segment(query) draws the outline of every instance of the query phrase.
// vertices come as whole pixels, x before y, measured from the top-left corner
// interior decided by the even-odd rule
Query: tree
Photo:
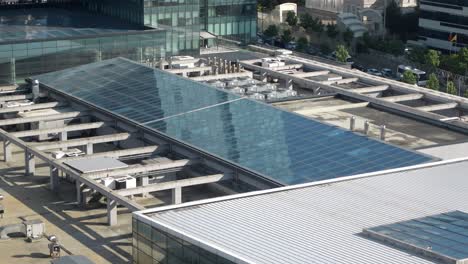
[[[347,59],[349,56],[349,54],[345,46],[343,45],[338,45],[336,51],[336,57],[338,61],[345,63]]]
[[[453,95],[457,95],[457,90],[454,83],[452,81],[448,81],[446,87],[447,85],[446,90],[446,92]]]
[[[387,6],[386,11],[385,24],[387,29],[393,34],[397,34],[402,29],[401,26],[401,19],[402,13],[401,15],[401,10],[396,1],[391,1],[389,5]]]
[[[354,37],[354,33],[349,29],[348,29],[342,33],[344,42],[349,46],[350,46],[352,41]]]
[[[468,90],[465,90],[464,95],[465,98],[468,98]]]
[[[303,51],[305,51],[307,49],[308,45],[308,39],[305,37],[301,37],[298,39],[297,46],[298,50]]]
[[[431,50],[428,50],[425,56],[425,60],[427,64],[428,64],[434,69],[438,67],[439,67],[440,63],[440,59],[439,54],[436,50],[429,49]]]
[[[339,32],[336,25],[332,24],[328,24],[326,28],[327,28],[327,33],[328,37],[332,38],[336,38],[338,36]]]
[[[279,32],[278,28],[274,25],[270,25],[264,32],[264,35],[267,37],[272,38],[277,36]]]
[[[403,82],[414,85],[417,81],[417,76],[410,71],[408,70],[407,70],[403,73],[402,80]]]
[[[307,13],[306,13],[302,15],[301,14],[299,25],[305,29],[310,29],[312,27],[313,19],[311,15]]]
[[[289,26],[293,26],[297,25],[298,19],[295,13],[291,11],[290,10],[287,14],[286,21],[287,22]]]
[[[430,89],[438,91],[439,89],[439,81],[436,75],[437,74],[431,73],[427,82],[427,87]]]
[[[281,36],[281,40],[283,44],[287,44],[288,43],[294,39],[292,35],[292,32],[288,29],[286,30],[284,30],[282,35]]]

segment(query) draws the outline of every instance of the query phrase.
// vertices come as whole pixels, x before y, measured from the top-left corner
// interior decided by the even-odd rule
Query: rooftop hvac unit
[[[8,108],[17,107],[33,105],[35,103],[29,100],[21,100],[19,101],[14,101],[6,102],[3,106],[4,108]]]
[[[255,93],[249,96],[249,98],[256,100],[260,100],[264,101],[266,98],[267,97],[263,94],[259,93]]]
[[[115,188],[115,178],[109,177],[105,178],[102,178],[101,180],[101,184],[110,189],[114,190]]]
[[[136,188],[136,178],[129,176],[123,176],[125,177],[117,178],[115,180],[115,188],[116,190],[123,189]]]

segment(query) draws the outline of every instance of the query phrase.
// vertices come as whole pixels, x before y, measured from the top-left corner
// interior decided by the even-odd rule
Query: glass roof
[[[393,243],[402,244],[408,244],[415,246],[421,250],[435,254],[449,257],[458,260],[468,259],[468,214],[460,211],[451,212],[440,214],[382,226],[366,229],[366,231],[372,231],[377,237],[380,235]],[[410,248],[406,246],[403,248]]]
[[[146,126],[164,133],[173,138],[191,145],[250,170],[261,174],[283,184],[294,184],[327,179],[417,164],[430,161],[430,157],[387,144],[332,126],[219,90],[212,87],[167,73],[152,69],[125,59],[118,58],[34,77],[47,86],[65,93]]]
[[[0,42],[21,41],[27,40],[44,39],[64,38],[103,34],[138,30],[139,28],[123,21],[106,16],[93,14],[79,10],[67,11],[69,10],[54,8],[29,8],[25,9],[12,9],[0,10]]]

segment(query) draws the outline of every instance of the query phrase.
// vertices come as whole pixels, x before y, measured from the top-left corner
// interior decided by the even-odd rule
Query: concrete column
[[[50,166],[50,186],[51,190],[55,192],[58,191],[59,179],[59,171],[56,167],[52,166]]]
[[[13,57],[11,58],[10,59],[10,68],[11,84],[16,84],[16,65],[15,58]]]
[[[3,140],[4,150],[4,161],[6,162],[10,162],[12,158],[12,142],[6,139]]]
[[[381,125],[380,128],[380,139],[384,141],[385,139],[386,126],[385,125]]]
[[[93,145],[92,143],[88,143],[86,146],[86,154],[89,155],[93,154]]]
[[[76,192],[77,206],[81,207],[82,208],[86,208],[90,194],[91,194],[91,189],[87,188],[86,185],[78,180],[75,181],[76,188]]]
[[[172,203],[175,204],[181,204],[182,202],[182,189],[181,187],[177,187],[172,190]]]
[[[143,176],[145,177],[141,177],[141,186],[145,186],[149,185],[149,177],[147,176]],[[148,197],[148,193],[142,193],[142,197]]]
[[[117,205],[116,201],[109,198],[107,198],[107,211],[108,225],[111,226],[117,225]]]
[[[364,134],[367,135],[369,134],[369,128],[370,124],[369,121],[366,120],[364,124]]]
[[[97,51],[96,52],[96,59],[95,57],[96,62],[98,62],[102,61],[102,52],[103,51],[99,50]]]
[[[27,150],[25,152],[25,168],[26,166],[25,176],[34,176],[35,172],[35,159],[34,155]]]
[[[355,127],[355,124],[356,120],[355,116],[352,116],[350,119],[350,131],[354,131]]]
[[[68,135],[66,131],[63,131],[59,133],[59,140],[62,141],[67,141]],[[62,150],[67,150],[67,147],[63,147]]]

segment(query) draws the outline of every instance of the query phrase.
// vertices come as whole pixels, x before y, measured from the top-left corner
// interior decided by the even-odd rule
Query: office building
[[[453,52],[457,52],[460,48],[465,47],[468,43],[468,1],[462,1],[430,0],[430,1],[423,0],[420,4],[420,14],[419,25],[420,29],[419,36],[419,42],[430,48],[437,49],[447,53]]]
[[[16,83],[29,76],[120,56],[140,62],[153,61],[175,55],[197,55],[200,51],[200,43],[205,47],[213,44],[213,39],[219,36],[248,43],[256,34],[256,0],[224,2],[220,1],[164,1],[154,0],[126,1],[52,0],[45,3],[37,3],[33,5],[13,4],[3,6],[0,12],[0,84]]]

